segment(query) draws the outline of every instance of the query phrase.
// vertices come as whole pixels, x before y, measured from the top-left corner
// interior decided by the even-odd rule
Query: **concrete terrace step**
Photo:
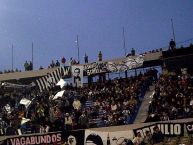
[[[154,92],[154,88],[155,88],[153,84],[151,87],[150,85],[150,90],[146,92],[146,93],[143,100],[138,112],[138,113],[134,122],[135,123],[141,123],[145,122],[146,119],[148,115],[149,102],[153,99],[149,96],[152,96]]]

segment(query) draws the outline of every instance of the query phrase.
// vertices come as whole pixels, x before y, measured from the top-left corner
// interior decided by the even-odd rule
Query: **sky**
[[[182,42],[191,39],[185,43],[178,43],[179,48],[182,45],[187,46],[191,43],[193,43],[193,0],[123,0],[13,0],[0,0],[0,70],[8,69],[12,69],[12,44],[13,46],[13,67],[23,70],[24,62],[32,60],[32,41],[34,48],[34,66],[36,70],[41,66],[46,67],[50,64],[52,60],[60,60],[63,56],[68,60],[72,57],[77,59],[77,52],[76,37],[79,36],[80,60],[83,64],[83,57],[85,53],[89,56],[89,61],[96,61],[98,56],[98,52],[102,51],[103,55],[103,59],[110,59],[124,56],[123,37],[123,26],[125,30],[125,41],[127,54],[131,52],[131,48],[135,48],[137,53],[142,53],[154,49],[168,47],[169,40],[173,37],[172,33],[171,20],[172,17],[175,33],[176,42]]]

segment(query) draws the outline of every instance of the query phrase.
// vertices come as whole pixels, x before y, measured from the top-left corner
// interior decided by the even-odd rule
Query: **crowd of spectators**
[[[145,133],[144,137],[143,138],[140,132],[136,132],[136,134],[132,142],[133,144],[134,145],[163,145],[164,141],[164,137],[163,133],[162,133],[157,125],[153,127],[153,131],[152,135],[151,132],[147,130]]]
[[[56,59],[56,63],[53,59],[51,63],[48,67],[49,68],[59,67],[60,66],[60,62],[57,60]]]
[[[94,127],[100,127],[122,125],[129,124],[133,121],[145,92],[148,87],[150,83],[151,74],[149,72],[145,74],[140,74],[136,77],[124,78],[109,80],[103,83],[97,83],[90,86],[85,86],[81,88],[75,88],[71,86],[66,86],[65,91],[63,97],[55,100],[52,99],[58,88],[54,88],[53,90],[41,93],[36,90],[28,90],[24,92],[20,91],[13,91],[10,93],[1,92],[1,100],[4,100],[1,103],[0,114],[1,121],[0,122],[4,122],[2,127],[8,127],[11,129],[7,129],[8,134],[14,134],[16,129],[20,129],[22,133],[29,133],[53,131],[76,129],[82,129]],[[27,107],[19,103],[22,98],[24,98],[32,100],[32,103]],[[27,118],[31,120],[23,125],[21,122],[22,118]],[[11,108],[9,110],[4,107],[7,104],[9,104],[7,108]],[[3,96],[6,96],[6,101]],[[3,102],[10,102],[6,103],[2,104]]]
[[[65,66],[69,65],[70,66],[75,64],[79,64],[80,63],[75,60],[77,59],[74,59],[71,57],[68,65],[66,62],[66,61],[65,57],[62,57],[60,63],[57,59],[56,61],[52,60],[51,64],[47,67],[50,68],[52,68],[61,66]]]
[[[184,70],[181,72],[170,72],[170,73],[166,71],[161,75],[160,76],[155,86],[155,93],[154,93],[152,101],[149,107],[149,115],[146,121],[148,122],[157,121],[164,121],[169,120],[186,118],[191,117],[193,116],[193,75]]]
[[[16,72],[20,72],[22,71],[16,68],[15,70],[11,70],[7,69],[9,70],[0,71],[0,74],[12,73]]]
[[[74,59],[71,57],[68,64],[67,64],[66,59],[67,58],[63,57],[62,56],[61,61],[57,60],[56,61],[52,60],[49,66],[48,67],[48,68],[52,68],[62,66],[68,66],[68,65],[71,66],[69,65],[79,64],[76,59]],[[25,71],[29,71],[33,70],[33,65],[31,61],[27,62],[29,61],[25,61],[24,65],[24,69]],[[17,69],[13,70],[11,70],[7,69],[9,70],[0,71],[0,74],[11,73],[17,72],[21,72],[22,71]],[[88,57],[85,53],[84,60],[85,58],[85,63],[88,63]],[[45,68],[41,66],[40,65],[39,70],[43,69]]]

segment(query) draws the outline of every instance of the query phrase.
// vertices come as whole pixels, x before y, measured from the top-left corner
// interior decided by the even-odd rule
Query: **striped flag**
[[[34,81],[32,84],[35,84],[37,87],[38,85],[38,87],[40,91],[41,92],[45,90],[49,90],[50,89],[56,85],[60,79],[66,76],[70,76],[71,71],[70,67],[69,67],[63,66],[65,67],[60,67],[56,69],[56,70],[52,72],[47,74],[47,75],[40,78]]]

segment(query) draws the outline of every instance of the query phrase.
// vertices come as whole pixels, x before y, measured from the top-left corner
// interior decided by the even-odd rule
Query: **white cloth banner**
[[[144,59],[142,55],[137,55],[139,56],[131,56],[127,57],[124,59],[120,61],[114,61],[116,62],[110,61],[108,62],[107,67],[108,67],[107,70],[111,72],[119,72],[124,71],[135,68],[139,67],[143,65]]]
[[[30,121],[30,119],[24,118],[23,117],[21,121],[21,125],[22,125]]]
[[[31,101],[25,98],[24,98],[20,100],[20,104],[26,105],[25,106],[27,109],[31,103]]]
[[[83,144],[88,145],[89,145],[93,143],[94,144],[100,144],[107,145],[107,142],[111,144],[112,145],[124,144],[125,141],[129,139],[132,140],[134,136],[133,130],[124,131],[108,132],[99,131],[85,130],[85,143]],[[102,144],[101,142],[102,140]]]
[[[63,94],[64,94],[65,90],[59,92],[54,96],[53,100],[60,98],[62,98]]]
[[[60,80],[56,85],[56,86],[60,86],[61,90],[65,85],[66,87],[67,83],[64,79],[60,79]]]
[[[73,79],[72,83],[74,87],[82,87],[83,85],[83,68],[85,67],[78,65],[73,65],[72,68],[72,73]]]

